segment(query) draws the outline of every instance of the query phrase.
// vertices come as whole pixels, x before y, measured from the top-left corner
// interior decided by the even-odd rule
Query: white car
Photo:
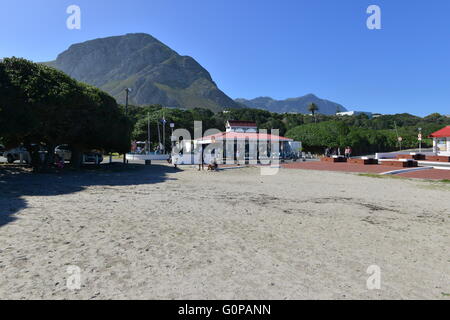
[[[83,163],[92,163],[99,164],[103,161],[103,157],[101,153],[94,151],[90,152],[87,152],[83,154]],[[64,161],[70,161],[72,156],[72,152],[70,146],[68,145],[60,145],[55,148],[55,153],[61,157]]]

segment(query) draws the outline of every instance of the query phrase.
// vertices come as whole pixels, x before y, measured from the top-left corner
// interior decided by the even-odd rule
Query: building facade
[[[436,154],[446,156],[450,156],[450,126],[448,126],[436,132],[433,133],[428,137],[433,138],[433,149]]]
[[[296,142],[291,139],[284,137],[259,131],[256,123],[247,121],[228,121],[225,126],[226,131],[183,142],[184,154],[175,157],[174,161],[179,164],[196,164],[201,163],[202,158],[206,164],[215,160],[218,164],[245,163],[255,164],[270,161],[274,159],[296,158],[300,156],[302,146],[300,142]]]

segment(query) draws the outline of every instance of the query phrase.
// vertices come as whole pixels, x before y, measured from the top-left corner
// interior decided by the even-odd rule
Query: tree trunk
[[[48,168],[52,167],[55,162],[55,145],[51,143],[48,143],[47,146],[47,155],[45,161],[45,163]]]
[[[33,168],[33,172],[36,173],[40,171],[40,167],[39,156],[38,152],[29,142],[25,142],[24,145],[25,149],[28,151],[29,157],[29,163],[32,167]]]
[[[80,168],[80,167],[82,163],[82,148],[81,148],[78,146],[71,146],[71,152],[72,152],[71,156],[71,160],[70,162],[72,167],[75,168]]]

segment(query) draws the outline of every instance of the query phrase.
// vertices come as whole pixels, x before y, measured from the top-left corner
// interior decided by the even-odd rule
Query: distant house
[[[301,156],[302,148],[301,142],[297,142],[292,139],[269,133],[265,131],[260,132],[255,122],[231,120],[225,124],[226,131],[208,135],[192,140],[183,140],[179,146],[185,150],[172,158],[173,163],[182,164],[197,164],[201,163],[202,156],[205,163],[211,163],[213,158],[219,163],[241,163],[257,163],[263,160],[267,161],[271,159],[273,160],[278,158],[283,159]],[[210,147],[209,151],[205,153],[206,148]]]
[[[448,126],[436,132],[433,133],[428,137],[433,138],[433,146],[434,152],[435,152],[440,155],[446,156],[450,156],[450,126]]]
[[[347,111],[345,112],[339,112],[335,114],[338,116],[357,116],[363,114],[367,115],[370,119],[371,118],[373,117],[373,113],[369,112],[357,111]]]
[[[223,143],[223,147],[222,154],[217,154],[216,158],[222,161],[227,160],[237,161],[241,155],[244,162],[252,160],[256,161],[260,160],[259,147],[263,144],[267,144],[268,152],[273,156],[278,156],[282,158],[293,156],[300,156],[302,146],[300,142],[296,142],[291,139],[284,137],[267,133],[263,133],[259,132],[256,122],[231,120],[225,124],[226,131],[204,137],[194,140],[194,145],[201,145],[205,147],[210,144],[219,143]],[[272,154],[272,143],[277,143],[278,154]],[[231,144],[232,148],[227,151]]]

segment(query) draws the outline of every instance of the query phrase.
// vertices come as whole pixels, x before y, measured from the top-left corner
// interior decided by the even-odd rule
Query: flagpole
[[[163,148],[164,154],[166,153],[165,150],[166,152],[165,145],[165,124],[166,122],[164,112],[163,110]]]
[[[160,149],[161,145],[161,137],[160,132],[159,119],[157,119],[157,123],[158,139],[158,149]]]

